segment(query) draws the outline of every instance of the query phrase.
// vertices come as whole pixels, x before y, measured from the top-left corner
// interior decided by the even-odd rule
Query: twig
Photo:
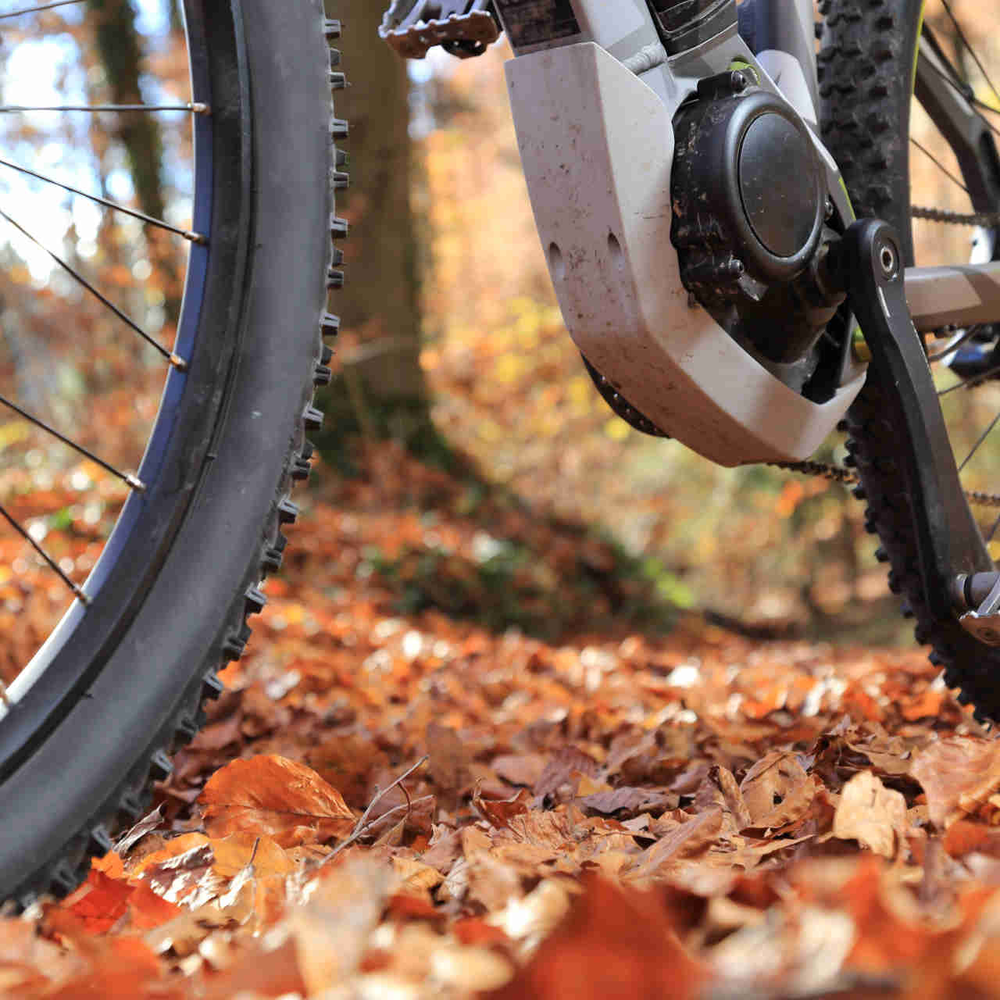
[[[380,789],[376,786],[375,794],[361,817],[356,824],[350,835],[322,860],[321,864],[330,861],[348,846],[361,838],[372,824],[370,817],[375,805],[390,791],[397,786],[401,786],[408,803],[405,808],[409,809],[411,805],[410,797],[402,782],[416,771],[429,759],[429,755],[425,755],[414,764],[384,789]],[[399,806],[392,811],[405,807]]]

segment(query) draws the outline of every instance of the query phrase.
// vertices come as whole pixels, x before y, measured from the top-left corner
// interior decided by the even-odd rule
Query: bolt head
[[[890,243],[886,242],[881,244],[878,250],[878,259],[881,270],[885,277],[891,277],[895,275],[897,268],[898,260],[895,248]]]

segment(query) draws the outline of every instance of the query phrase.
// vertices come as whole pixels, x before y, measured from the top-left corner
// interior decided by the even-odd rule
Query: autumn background
[[[333,294],[343,321],[313,480],[295,496],[303,511],[245,656],[224,669],[227,691],[209,707],[207,728],[176,756],[151,813],[120,838],[77,892],[0,921],[0,990],[14,996],[631,997],[995,996],[1000,755],[988,733],[943,686],[898,613],[857,504],[841,486],[760,467],[718,470],[674,443],[644,437],[613,416],[597,394],[562,326],[530,215],[502,80],[505,44],[468,63],[440,57],[407,69],[375,36],[379,3],[330,0],[329,13],[345,21],[342,67],[352,86],[335,94],[338,117],[350,119],[350,190],[338,193],[338,212],[350,220],[345,289]],[[35,247],[15,239],[0,248],[0,383],[123,467],[135,467],[163,377],[155,351],[126,339]],[[177,12],[166,0],[91,0],[90,7],[114,18],[114,53],[70,7],[40,16],[45,43],[4,29],[4,102],[42,104],[47,92],[117,102],[186,92]],[[26,150],[59,175],[182,223],[189,211],[189,143],[182,116],[165,116],[158,131],[138,134],[112,116],[44,118],[36,114],[0,120],[4,149]],[[0,499],[76,580],[92,566],[124,495],[111,477],[11,418],[0,424]],[[99,281],[169,345],[184,264],[171,240],[30,182],[6,178],[6,194],[33,208],[50,246]],[[11,532],[0,536],[0,672],[11,680],[67,603],[67,591]],[[936,175],[914,160],[925,191],[947,205]],[[973,22],[975,40],[990,52],[989,26]],[[843,458],[834,439],[822,457]]]

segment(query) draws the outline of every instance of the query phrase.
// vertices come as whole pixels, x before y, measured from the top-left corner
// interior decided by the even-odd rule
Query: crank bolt
[[[895,274],[897,261],[896,254],[893,248],[890,244],[884,243],[879,251],[879,262],[885,277],[891,277]]]
[[[830,198],[826,198],[824,205],[824,215],[827,220],[831,219],[835,210],[834,204]]]

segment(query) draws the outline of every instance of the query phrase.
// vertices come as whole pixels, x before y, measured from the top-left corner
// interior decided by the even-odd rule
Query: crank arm
[[[843,286],[871,353],[870,374],[899,393],[906,427],[885,427],[885,433],[894,435],[906,499],[912,508],[924,591],[932,614],[941,619],[954,618],[956,609],[955,582],[991,571],[995,568],[965,500],[933,379],[921,340],[912,323],[906,302],[900,244],[894,229],[884,221],[866,218],[851,225],[841,240],[831,245],[828,261],[832,279]],[[971,632],[975,622],[963,620],[962,624]]]

